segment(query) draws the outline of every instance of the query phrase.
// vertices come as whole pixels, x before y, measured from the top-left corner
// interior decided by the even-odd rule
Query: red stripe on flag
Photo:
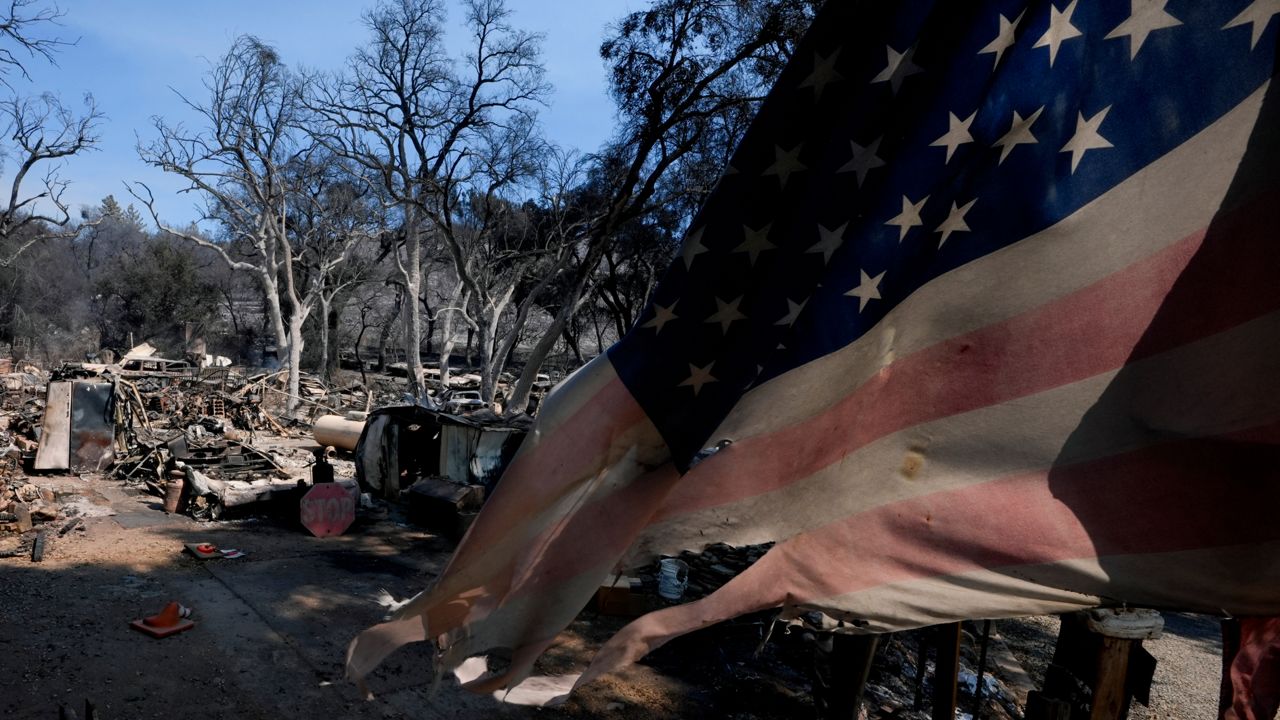
[[[1129,556],[1264,543],[1280,539],[1280,523],[1275,523],[1274,510],[1280,503],[1280,423],[1226,436],[1177,441],[1106,458],[904,500],[863,512],[780,543],[752,566],[707,598],[646,615],[619,632],[601,649],[582,683],[639,658],[673,637],[742,614],[788,605],[822,606],[824,601],[894,583],[1006,568],[1022,576],[1035,565],[1097,557]],[[1158,589],[1160,577],[1146,577],[1143,585]],[[948,608],[957,617],[967,617],[965,607]],[[1117,602],[1135,602],[1136,598],[1112,597]],[[1068,588],[1079,593],[1092,588]],[[1272,600],[1280,603],[1280,589]]]
[[[450,566],[462,565],[474,554],[481,553],[516,526],[527,522],[531,514],[555,501],[588,477],[601,471],[617,438],[645,418],[643,411],[619,379],[613,377],[559,426],[542,429],[537,443],[520,452],[505,472],[495,491],[450,562]]]
[[[794,556],[829,557],[843,541],[858,557],[858,564],[835,567],[822,563],[814,577],[839,577],[851,567],[881,568],[888,582],[1004,565],[1033,564],[1080,557],[1177,550],[1280,539],[1280,523],[1274,522],[1274,501],[1280,499],[1280,428],[1280,424],[1260,427],[1221,438],[1190,439],[1049,470],[1014,476],[903,500],[860,513],[844,521],[797,536],[777,547],[799,547]],[[665,467],[574,515],[548,542],[546,557],[560,558],[559,564],[543,563],[517,593],[545,590],[587,568],[621,555],[646,517],[678,479],[673,469]],[[937,544],[952,529],[976,528],[994,533],[1001,543],[983,547],[966,538],[959,541],[966,552],[950,555]],[[973,561],[964,567],[949,565],[932,572],[918,572],[940,556]],[[866,588],[841,585],[806,597],[826,597]],[[843,531],[849,535],[837,542],[826,535]],[[909,546],[913,552],[905,558],[896,551]],[[910,538],[920,538],[920,545],[909,545]]]
[[[879,438],[915,424],[1009,400],[1116,369],[1124,363],[1188,261],[1199,249],[1205,233],[1197,233],[1159,254],[1029,314],[941,344],[904,359],[826,413],[798,427],[737,442],[678,482],[669,466],[612,495],[596,498],[538,542],[547,544],[548,555],[562,559],[551,568],[533,560],[524,592],[562,581],[584,570],[620,557],[639,528],[707,508],[725,505],[799,482]],[[1217,323],[1198,323],[1201,332],[1226,328],[1280,306],[1280,294],[1259,282],[1233,284],[1231,293],[1238,302],[1223,306]],[[1162,341],[1149,344],[1147,349],[1166,348],[1186,339],[1183,325],[1175,325]],[[1229,308],[1245,308],[1240,317],[1222,317]]]
[[[778,581],[777,571],[788,567],[788,577],[804,576],[807,588],[786,588],[800,601],[815,601],[889,583],[1001,567],[1039,564],[1081,558],[1156,553],[1280,540],[1280,523],[1275,522],[1275,508],[1280,506],[1280,423],[1240,433],[1161,444],[1127,453],[904,500],[864,512],[784,542],[748,571],[765,584]],[[831,558],[807,574],[804,558]],[[858,555],[858,562],[846,564],[835,560],[842,554]]]
[[[1277,274],[1276,247],[1256,240],[1271,226],[1270,213],[1253,212],[1275,198],[1270,195],[1233,214],[1230,222],[1215,223],[1213,247],[1202,250],[1203,230],[1096,283],[1025,314],[943,342],[895,362],[828,410],[796,426],[736,443],[675,488],[655,522],[774,491],[805,478],[878,439],[916,425],[1037,393],[1119,368],[1138,350],[1143,357],[1221,331],[1280,308],[1280,294],[1272,283]],[[1214,264],[1251,269],[1224,276],[1198,271],[1201,256],[1211,257]],[[1195,321],[1152,323],[1156,316],[1196,317]],[[1191,310],[1198,298],[1206,306],[1203,314]],[[1181,275],[1194,256],[1197,271]]]
[[[617,377],[611,377],[560,424],[543,430],[537,444],[524,447],[504,474],[501,483],[459,545],[435,588],[410,602],[402,612],[420,617],[429,636],[447,634],[489,612],[511,590],[525,553],[546,529],[532,526],[531,519],[606,466],[618,437],[644,419],[644,413]],[[502,549],[501,544],[514,538],[520,546]],[[598,371],[612,373],[612,369],[602,365]]]

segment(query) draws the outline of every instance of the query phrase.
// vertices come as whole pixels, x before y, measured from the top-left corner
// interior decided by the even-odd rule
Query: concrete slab
[[[193,520],[185,516],[164,513],[162,501],[152,496],[139,494],[106,482],[100,482],[95,489],[99,494],[107,500],[116,513],[112,519],[119,526],[126,529],[178,527],[189,527],[195,524]]]

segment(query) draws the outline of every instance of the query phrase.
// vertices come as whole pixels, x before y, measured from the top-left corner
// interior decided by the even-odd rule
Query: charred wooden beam
[[[42,562],[44,553],[46,540],[46,534],[44,530],[37,531],[37,535],[33,544],[31,556],[32,562]]]
[[[957,706],[957,683],[959,667],[959,655],[961,640],[961,624],[957,622],[936,626],[936,639],[935,644],[937,655],[935,670],[931,716],[935,720],[954,720]]]

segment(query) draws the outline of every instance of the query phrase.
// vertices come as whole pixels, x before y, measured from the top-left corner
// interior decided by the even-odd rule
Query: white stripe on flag
[[[711,437],[739,440],[795,424],[823,410],[900,358],[959,335],[1019,315],[1095,282],[1205,228],[1222,203],[1238,169],[1269,82],[1227,114],[1176,149],[1130,177],[1099,198],[1048,229],[938,277],[899,304],[871,331],[845,348],[793,370],[748,392]]]

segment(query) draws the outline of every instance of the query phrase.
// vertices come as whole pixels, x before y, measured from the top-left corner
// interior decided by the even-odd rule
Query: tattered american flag
[[[1280,1],[1169,1],[937,2],[829,2],[787,67],[692,227],[643,318],[620,343],[564,383],[546,403],[537,426],[435,587],[353,642],[348,669],[359,678],[406,641],[438,639],[444,668],[497,647],[513,651],[509,670],[474,679],[473,689],[515,686],[613,571],[710,543],[778,543],[754,565],[707,598],[642,616],[605,644],[581,682],[625,665],[673,637],[743,613],[781,607],[784,618],[816,610],[864,632],[893,631],[954,620],[1052,613],[1111,603],[1252,615],[1280,612],[1280,100],[1274,87]]]

